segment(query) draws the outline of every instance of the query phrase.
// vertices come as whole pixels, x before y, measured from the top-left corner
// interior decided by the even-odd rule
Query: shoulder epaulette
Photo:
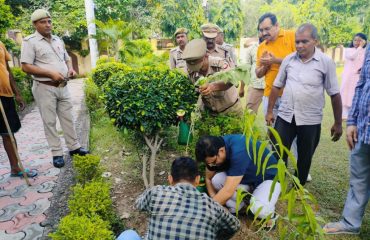
[[[25,41],[29,41],[28,40],[35,37],[37,35],[34,34],[32,34],[24,38]]]

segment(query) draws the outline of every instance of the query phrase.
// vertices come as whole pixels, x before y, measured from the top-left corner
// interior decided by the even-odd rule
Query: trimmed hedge
[[[99,215],[103,220],[109,220],[113,213],[112,205],[112,201],[110,197],[110,188],[109,183],[97,180],[92,180],[94,181],[89,182],[84,185],[78,184],[72,189],[73,193],[68,202],[69,210],[76,215],[81,216],[85,215],[86,216],[91,217],[95,215]]]
[[[87,78],[85,82],[85,101],[86,105],[90,112],[90,113],[95,111],[99,109],[104,107],[103,94],[101,89],[95,84],[91,78]]]
[[[89,216],[77,216],[72,214],[63,218],[60,223],[56,232],[49,234],[49,236],[54,240],[113,240],[114,238],[113,232],[109,228],[109,223],[101,219],[97,216],[87,217]]]
[[[87,155],[85,156],[75,156],[73,160],[73,164],[76,175],[77,184],[72,189],[72,194],[69,199],[68,204],[70,214],[64,217],[61,221],[56,232],[49,234],[50,237],[55,240],[73,240],[77,239],[96,240],[114,239],[113,232],[119,234],[124,228],[122,222],[117,216],[114,211],[110,194],[110,183],[104,180],[101,176],[102,170],[100,166],[100,158],[92,155]]]
[[[122,63],[114,62],[106,62],[108,63],[104,63],[97,65],[97,66],[92,72],[91,78],[98,87],[100,87],[109,80],[112,75],[116,73],[122,72],[126,72],[132,69],[126,65]]]
[[[76,175],[76,179],[78,183],[84,185],[92,180],[100,180],[102,179],[101,174],[102,176],[103,171],[99,165],[101,159],[97,156],[91,155],[82,156],[76,155],[73,160],[73,167],[75,171]]]
[[[177,117],[176,110],[183,109],[188,113],[185,117],[189,117],[195,105],[197,97],[194,86],[185,75],[178,71],[159,67],[145,67],[113,75],[110,79],[104,86],[106,105],[108,113],[118,127],[131,129],[149,135],[153,134],[172,125],[176,125]]]

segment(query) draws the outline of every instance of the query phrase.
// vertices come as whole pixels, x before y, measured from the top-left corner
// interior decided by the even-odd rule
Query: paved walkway
[[[24,166],[25,167],[38,170],[39,174],[36,178],[30,180],[32,186],[28,187],[23,179],[16,177],[10,177],[10,171],[9,162],[1,141],[0,142],[0,240],[32,240],[41,238],[44,232],[44,228],[41,223],[47,220],[47,211],[50,206],[53,195],[53,191],[57,184],[58,178],[61,174],[60,169],[54,168],[52,164],[52,156],[47,144],[41,119],[37,106],[32,111],[25,115],[22,121],[22,127],[19,132],[15,134],[19,149],[19,153]],[[72,96],[72,100],[74,107],[74,113],[75,119],[80,120],[81,104],[83,100],[83,79],[69,81],[68,86]],[[88,134],[88,129],[81,129],[79,124],[77,128],[78,133]],[[62,132],[58,123],[58,132]],[[86,147],[86,140],[82,145]],[[69,151],[65,147],[65,154]]]

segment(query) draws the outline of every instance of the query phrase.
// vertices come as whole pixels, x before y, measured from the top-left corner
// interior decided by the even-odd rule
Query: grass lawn
[[[100,112],[92,117],[91,142],[92,153],[101,156],[103,165],[112,173],[113,189],[112,191],[114,203],[120,217],[122,215],[130,216],[123,219],[125,225],[129,228],[136,228],[142,235],[146,229],[146,215],[139,213],[133,209],[133,203],[135,199],[144,189],[141,177],[141,160],[138,156],[142,146],[138,140],[129,135],[125,135],[122,131],[118,131],[112,126],[111,122],[105,115]],[[319,212],[320,216],[328,221],[337,220],[340,218],[349,185],[349,177],[348,158],[349,152],[345,140],[345,132],[340,141],[333,143],[330,138],[330,129],[333,123],[333,117],[331,105],[329,96],[327,98],[322,126],[321,140],[314,157],[311,169],[311,174],[313,178],[312,182],[306,184],[306,188],[317,198],[320,207]],[[171,162],[176,157],[184,154],[183,149],[173,147],[176,140],[176,134],[173,136],[169,135],[158,157],[157,162],[156,173],[164,172],[156,175],[156,184],[167,184],[166,178],[168,173]],[[330,236],[326,239],[370,239],[370,205],[368,205],[360,235],[358,236]],[[276,232],[263,237],[261,234],[255,235],[249,228],[245,227],[237,235],[234,239],[276,239]],[[263,126],[264,122],[264,118],[261,108],[257,120],[259,125]],[[338,68],[338,77],[343,69]],[[241,99],[244,103],[245,98]],[[123,181],[116,180],[121,178]]]

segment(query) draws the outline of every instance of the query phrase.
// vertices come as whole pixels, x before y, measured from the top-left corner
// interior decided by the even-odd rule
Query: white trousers
[[[272,185],[273,181],[271,180],[266,180],[261,183],[253,192],[250,201],[251,207],[250,209],[253,214],[257,212],[260,207],[263,207],[258,216],[260,219],[266,218],[270,214],[274,213],[276,204],[278,200],[281,190],[281,185],[277,182],[273,193],[270,202],[269,199],[270,189]],[[227,176],[225,172],[220,172],[215,175],[212,179],[212,184],[214,188],[218,191],[222,189],[226,180]],[[226,206],[228,207],[231,213],[236,213],[236,197],[237,193],[235,192],[231,198],[226,202]],[[241,188],[246,191],[250,191],[250,186],[241,184],[237,188]],[[245,203],[241,202],[239,209],[244,207]]]

